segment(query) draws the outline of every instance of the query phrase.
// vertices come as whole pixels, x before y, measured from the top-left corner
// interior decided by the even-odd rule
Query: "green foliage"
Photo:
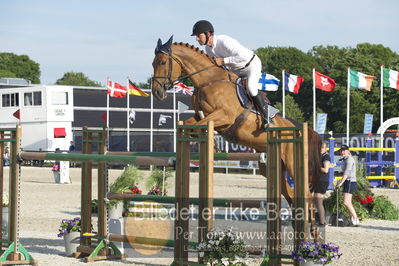
[[[120,176],[110,185],[109,190],[110,192],[117,193],[129,192],[130,191],[129,187],[131,187],[135,185],[139,182],[141,178],[141,174],[138,169],[134,166],[129,166],[124,169],[124,170]],[[121,201],[115,200],[111,200],[107,205],[111,207],[116,205],[116,204]]]
[[[98,204],[99,204],[97,199],[93,199],[91,202],[91,207],[92,213],[98,213]]]
[[[301,123],[305,122],[305,119],[302,111],[299,106],[291,95],[286,95],[285,98],[285,108],[286,114],[285,112],[286,117],[288,117],[296,121]],[[283,112],[283,108],[282,103],[277,102],[279,103],[276,104],[276,108],[280,110],[280,114],[281,113]]]
[[[337,86],[333,92],[326,92],[316,89],[316,104],[318,112],[328,113],[327,131],[333,130],[338,133],[346,132],[346,122],[347,70],[348,66],[357,71],[376,76],[370,92],[358,89],[350,89],[350,132],[363,132],[364,113],[374,114],[373,122],[375,126],[372,131],[375,132],[380,124],[380,91],[379,87],[380,81],[380,65],[384,64],[387,68],[399,70],[399,55],[390,49],[379,44],[361,43],[355,47],[321,46],[315,46],[306,53],[292,47],[271,47],[259,48],[254,51],[260,58],[262,62],[262,71],[272,74],[279,78],[281,77],[281,69],[286,69],[286,72],[304,77],[304,81],[298,95],[291,94],[304,117],[304,121],[311,121],[313,113],[312,70],[313,66],[318,71],[331,77],[336,81]],[[389,88],[384,88],[384,118],[399,117],[399,99],[397,90]],[[281,103],[281,90],[275,92],[269,92],[268,96],[273,104]]]
[[[0,78],[17,78],[16,74],[10,71],[4,69],[0,69]]]
[[[380,195],[376,197],[375,196],[373,204],[373,208],[371,212],[371,215],[373,218],[385,220],[398,220],[399,218],[399,209],[385,196]]]
[[[299,106],[304,117],[303,121],[311,120],[313,110],[312,107],[312,67],[320,68],[315,58],[310,55],[305,53],[298,49],[293,47],[266,47],[264,48],[258,48],[255,52],[260,58],[262,62],[262,71],[273,75],[280,79],[281,79],[281,70],[285,69],[287,73],[298,75],[304,78],[304,81],[298,94],[293,94],[285,93],[290,95],[295,101],[298,106]],[[268,92],[268,96],[273,104],[277,104],[277,102],[282,102],[281,88],[276,92]],[[286,106],[286,111],[287,113],[290,107]],[[292,116],[288,115],[286,116],[290,117]]]
[[[353,193],[352,204],[356,211],[358,218],[363,219],[372,218],[372,219],[395,220],[399,220],[399,210],[389,199],[384,196],[375,196],[369,188],[370,184],[366,177],[366,167],[363,165],[357,164],[357,188],[354,194]],[[326,209],[331,213],[336,213],[336,206],[337,192],[335,189],[328,198],[324,200],[324,205]],[[349,213],[347,209],[343,204],[343,194],[341,191],[339,194],[339,212],[343,213],[345,216],[350,217]]]
[[[121,193],[130,191],[129,187],[133,186],[137,183],[138,183],[141,178],[141,175],[137,167],[133,166],[127,166],[122,173],[110,186],[109,191],[115,193]]]
[[[146,180],[145,183],[145,187],[149,190],[155,187],[162,190],[163,186],[165,191],[168,186],[168,182],[167,184],[169,178],[172,177],[172,173],[170,169],[166,167],[165,174],[165,178],[164,175],[164,171],[161,169],[157,168],[153,168],[153,169],[150,175]],[[164,190],[164,194],[166,194],[165,192]],[[162,183],[165,182],[164,184]]]
[[[63,77],[57,80],[56,83],[58,85],[67,85],[84,86],[88,86],[99,87],[102,85],[98,82],[90,80],[86,75],[85,75],[81,72],[66,72]]]
[[[26,55],[18,55],[11,53],[0,53],[0,77],[10,77],[23,78],[30,81],[34,84],[40,84],[40,65],[32,60]]]

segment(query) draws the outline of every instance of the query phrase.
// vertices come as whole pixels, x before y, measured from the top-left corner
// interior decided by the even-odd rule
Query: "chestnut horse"
[[[237,78],[235,74],[217,66],[212,58],[193,46],[181,43],[172,43],[172,37],[164,45],[159,38],[155,53],[155,57],[153,62],[154,74],[152,81],[152,93],[159,100],[164,100],[167,96],[166,90],[172,87],[175,82],[190,77],[195,89],[192,99],[195,115],[184,122],[188,125],[205,125],[208,121],[213,120],[216,131],[228,140],[254,149],[258,152],[266,152],[266,134],[264,130],[262,119],[254,113],[244,111],[246,110],[240,103],[237,95],[235,82]],[[320,156],[321,141],[319,135],[309,128],[308,137],[309,182],[320,176],[321,163]],[[294,163],[292,143],[282,143],[281,159],[289,174],[293,176]],[[294,127],[293,123],[278,114],[272,120],[271,127]],[[292,202],[293,191],[284,178],[282,193],[290,204]],[[240,116],[245,118],[237,124],[236,120]],[[183,72],[186,76],[181,76]]]

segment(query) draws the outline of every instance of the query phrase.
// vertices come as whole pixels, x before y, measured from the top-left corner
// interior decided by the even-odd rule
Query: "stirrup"
[[[270,125],[274,125],[274,123],[272,119],[273,118],[265,117],[262,115],[262,116],[264,123],[264,128],[267,129]]]

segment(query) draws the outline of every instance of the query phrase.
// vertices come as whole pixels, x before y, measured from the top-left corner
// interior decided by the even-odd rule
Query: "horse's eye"
[[[166,63],[166,61],[160,61],[160,65],[165,65]]]

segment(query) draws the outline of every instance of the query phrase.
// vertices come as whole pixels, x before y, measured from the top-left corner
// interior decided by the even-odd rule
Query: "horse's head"
[[[181,65],[177,58],[173,56],[171,47],[173,39],[173,36],[163,45],[161,39],[159,39],[155,50],[155,57],[152,64],[154,69],[154,74],[152,78],[152,92],[158,100],[162,100],[166,99],[167,95],[166,91],[172,87],[174,83],[180,75],[182,70]]]

